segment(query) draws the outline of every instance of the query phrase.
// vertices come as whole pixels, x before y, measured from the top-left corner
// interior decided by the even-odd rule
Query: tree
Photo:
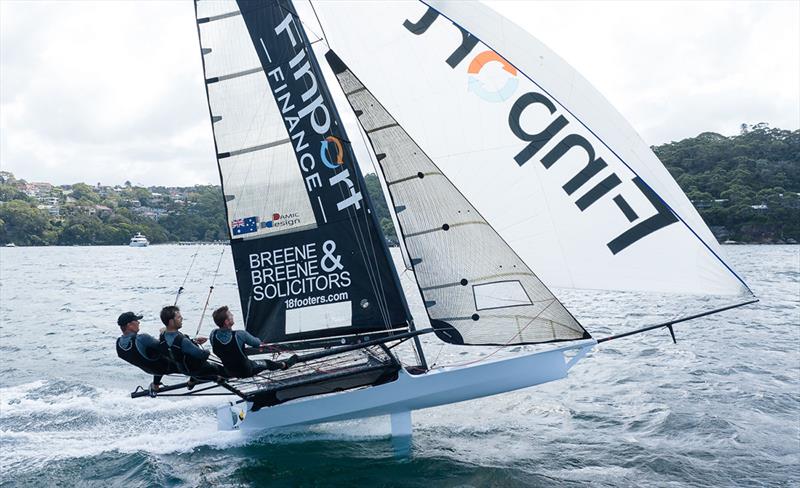
[[[83,183],[77,183],[72,186],[72,197],[79,201],[83,201],[86,203],[100,203],[100,196],[96,193],[92,187]]]
[[[19,200],[14,200],[0,205],[0,219],[3,223],[2,244],[11,242],[21,245],[45,245],[50,244],[45,234],[50,228],[48,214],[40,210],[30,203]]]
[[[33,200],[23,192],[14,186],[9,184],[0,184],[0,201],[5,202],[13,200],[19,200],[29,202]]]
[[[653,148],[691,200],[705,203],[697,206],[701,215],[721,237],[727,233],[735,240],[750,242],[771,242],[778,239],[800,239],[800,202],[797,197],[800,186],[800,131],[789,131],[770,128],[765,122],[751,126],[743,125],[740,135],[729,137],[710,133]]]

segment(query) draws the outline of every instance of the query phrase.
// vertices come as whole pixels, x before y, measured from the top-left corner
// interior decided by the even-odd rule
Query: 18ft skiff
[[[482,4],[462,1],[355,2],[315,2],[300,16],[291,0],[222,2],[197,0],[195,9],[211,120],[244,322],[248,331],[273,345],[270,355],[299,350],[301,363],[287,371],[238,380],[212,381],[187,393],[180,384],[161,391],[158,396],[223,392],[236,398],[217,410],[220,429],[260,429],[390,414],[394,434],[411,434],[410,411],[501,393],[560,379],[597,343],[674,324],[755,301],[750,289],[722,258],[716,240],[672,177],[634,130],[578,73],[533,37]],[[727,295],[733,304],[596,340],[549,288]],[[356,145],[376,161],[408,268],[412,270],[417,290],[403,290],[375,215],[356,156]],[[419,336],[428,333],[449,344],[512,346],[560,342],[551,349],[462,366],[429,368]],[[406,293],[419,293],[427,313],[418,329],[407,304]],[[413,346],[418,364],[402,365],[393,348],[406,341]],[[347,134],[339,110],[357,119],[357,134]]]

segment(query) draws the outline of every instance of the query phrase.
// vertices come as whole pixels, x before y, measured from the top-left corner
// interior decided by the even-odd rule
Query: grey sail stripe
[[[548,323],[550,326],[555,325],[572,330],[566,324],[550,319],[552,318],[541,318],[538,314],[542,312],[540,311],[533,316],[528,316],[521,313],[517,314],[491,314],[492,319],[506,319],[510,321],[523,317],[532,321]],[[461,321],[478,322],[471,317],[473,316],[465,316],[461,317],[453,317],[433,318],[446,322]],[[477,310],[478,315],[491,313],[492,309]]]
[[[251,74],[257,73],[263,71],[263,67],[254,68],[238,72],[219,76],[206,79],[206,83],[209,84],[218,82]]]
[[[408,238],[428,234],[439,231],[445,232],[446,230],[441,227],[436,227],[438,228],[429,229],[422,231],[410,233],[405,233],[404,237]],[[473,225],[488,225],[486,222],[481,220],[482,221],[469,221],[451,224],[448,224],[450,229],[460,226]]]
[[[517,314],[491,314],[491,309],[486,310],[478,310],[477,313],[480,317],[481,314],[490,315],[494,319],[513,321],[521,318],[530,320],[531,323],[546,323],[552,330],[554,326],[569,330],[573,330],[567,324],[548,318],[543,318],[539,316],[540,311],[535,313],[533,316],[521,313]],[[436,320],[440,320],[446,322],[466,321],[475,323],[477,325],[480,320],[476,321],[470,316],[466,316],[462,317],[453,317],[435,318]]]
[[[232,17],[239,15],[241,15],[241,11],[233,11],[235,12],[230,12],[223,14],[197,19],[197,23],[200,24]]]
[[[481,282],[485,281],[494,280],[498,278],[518,276],[531,276],[535,278],[536,276],[535,274],[529,271],[517,271],[511,272],[500,273],[474,278],[472,279],[473,284],[482,284],[477,282]],[[548,299],[544,301],[551,300],[551,299]]]
[[[426,287],[421,287],[420,290],[424,291],[428,291],[461,286],[486,284],[482,282],[504,277],[514,277],[512,276],[520,277],[529,276],[536,277],[532,272],[522,272],[517,272],[503,273],[480,277],[467,280],[465,285],[460,282],[447,283],[438,285],[434,285]],[[531,303],[553,301],[549,298],[544,300],[532,300]]]
[[[288,138],[269,143],[251,147],[227,152],[218,154],[218,158],[221,159],[238,155],[257,151],[267,149],[273,147],[278,146],[289,143],[292,140]]]
[[[500,273],[473,278],[467,281],[468,284],[473,285],[480,285],[487,281],[492,282],[498,278],[511,277],[526,277],[524,276],[537,277],[531,272],[522,271],[518,272],[514,272]],[[456,282],[452,283],[448,283],[419,288],[423,291],[435,290],[459,286],[467,286],[460,283],[462,282]],[[548,298],[544,300],[532,300],[531,303],[544,302],[552,301],[552,299]]]
[[[364,131],[368,134],[370,134],[377,131],[383,130],[389,128],[396,127],[400,124],[394,123],[390,123],[392,124],[387,124],[382,126],[376,127],[372,129],[366,130]]]
[[[391,181],[386,182],[387,186],[389,186],[408,181],[420,178],[419,173],[414,175],[406,177]],[[428,172],[424,173],[420,173],[424,176],[440,175],[442,173],[434,172]]]
[[[364,91],[366,91],[366,87],[362,86],[359,88],[357,88],[352,91],[345,93],[345,96],[349,97],[350,96],[357,93]]]
[[[425,291],[448,288],[450,287],[463,286],[460,282],[453,282],[455,283],[450,283],[425,287],[420,287],[420,290]]]

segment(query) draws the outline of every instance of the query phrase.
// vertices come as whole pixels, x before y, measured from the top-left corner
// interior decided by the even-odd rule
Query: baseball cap
[[[143,317],[142,315],[138,315],[132,312],[125,312],[120,315],[117,322],[120,327],[124,326],[133,321],[142,319]]]

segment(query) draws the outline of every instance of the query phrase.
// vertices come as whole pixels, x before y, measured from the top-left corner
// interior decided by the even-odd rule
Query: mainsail
[[[361,173],[309,41],[296,16],[291,2],[201,2],[196,2],[196,13],[209,103],[242,308],[248,330],[265,341],[274,342],[309,339],[399,328],[406,330],[410,317],[387,247],[372,212]]]
[[[402,128],[405,147],[418,154],[401,154],[402,165],[413,155],[417,164],[434,171],[439,181],[447,181],[510,249],[547,287],[734,295],[749,294],[749,289],[722,259],[714,237],[666,169],[624,119],[576,71],[530,35],[480,3],[460,1],[382,2],[314,3],[329,44],[372,98],[380,102],[381,112],[371,114],[350,94],[355,108],[365,113],[359,118],[379,154],[387,154],[383,169],[393,171],[395,166],[389,164],[390,152],[373,134],[375,117],[381,117]],[[481,243],[464,240],[457,244],[464,250]],[[401,222],[411,206],[403,204],[399,216]],[[352,87],[348,77],[341,80],[346,93]],[[523,299],[522,294],[508,290],[508,297]],[[400,199],[400,184],[389,190]],[[409,252],[416,239],[406,234]],[[498,253],[497,248],[480,249],[487,254]],[[411,258],[435,259],[435,253]],[[408,195],[419,202],[421,195]],[[407,232],[421,232],[417,226]]]

